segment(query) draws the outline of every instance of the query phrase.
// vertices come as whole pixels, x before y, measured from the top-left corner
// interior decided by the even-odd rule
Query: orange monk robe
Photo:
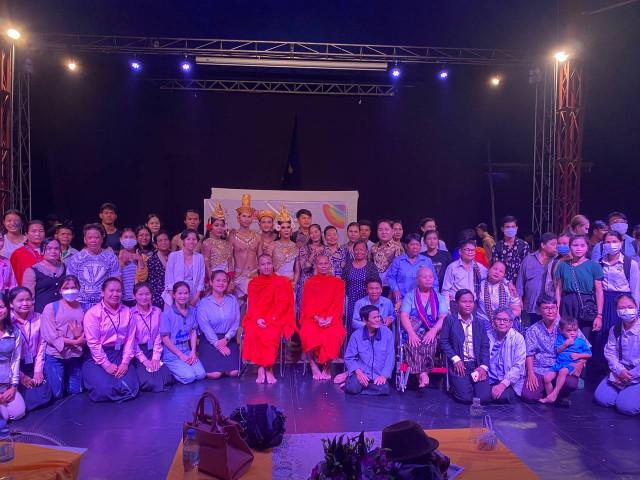
[[[346,333],[343,324],[345,289],[344,281],[336,277],[328,275],[314,275],[304,282],[301,302],[300,319],[300,334],[304,352],[314,351],[317,357],[317,361],[322,364],[337,358]],[[332,317],[332,323],[325,327],[321,327],[313,317],[317,315],[323,318]]]
[[[260,366],[269,367],[275,363],[280,343],[281,337],[290,338],[296,329],[295,324],[294,297],[291,282],[288,278],[274,274],[268,276],[260,275],[250,281],[248,285],[247,310],[242,322],[242,326],[245,331],[242,350],[242,358]],[[257,325],[257,320],[261,318],[265,320],[266,328],[262,328]]]

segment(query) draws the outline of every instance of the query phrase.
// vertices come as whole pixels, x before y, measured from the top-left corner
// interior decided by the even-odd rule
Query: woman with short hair
[[[159,230],[155,236],[154,241],[156,248],[149,258],[147,263],[148,273],[148,280],[152,293],[152,304],[162,310],[164,309],[164,301],[162,297],[165,290],[165,271],[171,249],[171,241],[168,233],[163,230]]]
[[[198,234],[196,230],[190,229],[186,229],[180,235],[180,239],[182,243],[182,248],[169,254],[165,274],[165,290],[163,297],[165,304],[172,304],[174,296],[172,292],[174,285],[178,282],[185,282],[189,286],[190,298],[190,305],[195,306],[199,300],[201,292],[204,290],[204,282],[206,273],[206,269],[203,255],[196,251],[198,244]]]
[[[11,265],[18,285],[22,286],[23,280],[23,275],[26,269],[41,261],[42,255],[41,245],[45,238],[45,230],[43,222],[39,220],[31,220],[27,225],[26,229],[27,235],[27,239],[24,245],[14,251],[10,258]]]

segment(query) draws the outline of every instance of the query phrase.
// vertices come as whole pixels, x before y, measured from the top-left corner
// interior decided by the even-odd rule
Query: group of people
[[[281,348],[298,343],[315,380],[339,383],[348,394],[387,395],[395,370],[416,375],[418,388],[427,388],[433,368],[444,358],[455,400],[470,403],[476,396],[483,402],[566,402],[587,365],[608,370],[595,392],[595,402],[632,416],[640,412],[640,328],[637,305],[640,300],[640,280],[636,241],[627,235],[627,218],[620,212],[611,213],[606,223],[577,215],[561,234],[544,233],[537,248],[519,238],[516,218],[504,217],[501,240],[495,242],[484,223],[462,232],[452,253],[440,238],[434,218],[424,218],[418,232],[404,235],[402,222],[383,219],[376,223],[377,243],[370,240],[374,225],[365,219],[347,225],[347,242],[341,245],[336,227],[314,224],[310,210],[298,210],[295,222],[284,204],[279,211],[253,209],[249,195],[244,195],[237,211],[238,228],[229,231],[225,212],[218,202],[206,225],[206,237],[198,233],[200,214],[190,209],[184,216],[185,230],[170,238],[156,213],[135,229],[117,227],[117,207],[110,202],[100,206],[100,222],[83,226],[83,250],[72,248],[74,229],[64,224],[46,225],[37,219],[24,223],[21,213],[9,209],[3,216],[4,233],[0,238],[0,291],[0,418],[16,419],[65,395],[85,391],[93,401],[125,401],[136,397],[140,391],[161,392],[177,383],[239,375],[243,361],[257,365],[257,383],[277,383],[273,368]],[[345,371],[335,375],[331,364],[342,355]],[[404,364],[395,362],[401,349]],[[249,228],[257,219],[259,232]]]

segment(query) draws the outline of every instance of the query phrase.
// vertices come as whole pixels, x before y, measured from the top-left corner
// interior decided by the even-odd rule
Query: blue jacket
[[[371,380],[373,380],[380,375],[386,378],[391,378],[395,360],[394,339],[393,333],[386,326],[381,326],[372,338],[365,326],[353,332],[349,340],[345,355],[345,362],[348,373],[353,374],[357,369],[361,369],[366,376]]]

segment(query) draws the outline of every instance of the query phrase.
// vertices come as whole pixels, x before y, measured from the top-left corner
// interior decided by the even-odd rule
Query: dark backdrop
[[[146,59],[143,75],[133,75],[127,68],[127,58],[110,55],[81,57],[81,74],[69,75],[60,64],[59,55],[36,55],[32,87],[32,121],[34,214],[41,217],[53,211],[80,224],[94,219],[99,203],[112,200],[121,208],[121,225],[141,224],[148,212],[157,211],[172,230],[177,229],[185,208],[200,208],[211,187],[279,189],[296,117],[298,121],[298,139],[302,189],[357,189],[360,193],[359,216],[373,219],[388,216],[405,220],[407,230],[413,229],[420,216],[435,215],[450,242],[461,227],[491,220],[486,162],[490,150],[493,163],[531,162],[533,133],[533,88],[528,84],[528,68],[504,70],[505,82],[498,91],[487,88],[486,79],[494,70],[483,67],[454,67],[447,83],[436,81],[437,67],[406,69],[398,95],[392,98],[315,97],[311,96],[162,92],[145,80],[154,76],[178,76],[175,59]],[[595,163],[593,173],[583,177],[583,210],[593,218],[613,209],[625,209],[640,222],[640,208],[633,200],[637,167],[633,161],[639,146],[635,133],[640,117],[635,86],[639,62],[632,60],[637,39],[638,11],[634,6],[594,16],[564,15],[563,8],[575,12],[575,2],[319,2],[135,2],[63,2],[23,2],[12,9],[35,31],[208,36],[235,38],[304,40],[489,47],[514,47],[547,52],[568,27],[576,32],[586,54],[588,88],[584,159]],[[523,230],[529,230],[531,207],[531,170],[500,168],[494,176],[498,217],[509,212],[521,217]],[[192,76],[212,75],[198,67]]]

